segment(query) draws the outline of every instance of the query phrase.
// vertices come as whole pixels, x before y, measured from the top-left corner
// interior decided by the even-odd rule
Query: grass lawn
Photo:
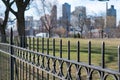
[[[90,40],[92,45],[91,48],[91,53],[92,59],[91,57],[92,64],[96,66],[100,66],[101,64],[101,48],[103,40],[105,43],[105,63],[107,64],[105,64],[107,68],[118,69],[117,62],[118,61],[117,58],[118,52],[117,54],[118,50],[117,52],[118,45],[120,45],[120,39],[87,39],[71,38],[63,38],[59,39],[60,38],[55,38],[55,56],[59,57],[60,55],[60,40],[62,39],[62,58],[68,58],[68,41],[70,41],[70,60],[77,60],[77,43],[79,40],[80,44],[80,61],[83,62],[88,63],[88,43]],[[51,37],[49,40],[49,55],[53,55],[53,40]],[[30,44],[32,45],[28,47],[32,49],[33,49],[33,44],[36,45],[37,45],[37,40],[35,37],[33,42],[33,38],[31,39],[31,43],[29,39],[28,40],[28,44]],[[44,53],[47,54],[47,39],[44,39]],[[42,40],[40,37],[39,42],[39,44],[38,49],[39,47],[39,52],[42,52]],[[36,47],[38,46],[34,46],[34,49],[38,48]]]
[[[44,50],[42,50],[43,48],[42,44],[42,40],[40,37],[38,41],[39,41],[38,46],[37,45],[37,38],[31,38],[31,41],[28,37],[28,42],[29,46],[28,48],[32,50],[37,50],[37,48],[39,52],[44,52],[44,54],[53,55],[54,55],[54,52],[56,57],[60,57],[60,40],[62,40],[62,58],[68,59],[68,41],[70,41],[70,60],[78,61],[77,60],[77,50],[78,40],[80,43],[80,57],[79,55],[80,59],[80,62],[83,62],[87,64],[88,62],[88,42],[91,41],[91,61],[92,65],[99,66],[101,66],[102,57],[101,52],[101,48],[103,40],[105,43],[105,65],[106,67],[111,69],[113,70],[115,70],[113,69],[118,70],[118,55],[117,51],[118,53],[117,47],[118,49],[118,45],[120,45],[120,39],[82,39],[74,38],[76,39],[72,38],[64,38],[58,39],[60,38],[55,38],[55,47],[53,47],[53,40],[51,37],[49,40],[49,48],[48,50],[47,43],[47,39],[44,39]],[[6,71],[10,71],[8,70],[4,70],[3,66],[8,66],[7,64],[1,65],[1,64],[6,63],[10,63],[7,60],[3,60],[3,62],[1,62],[3,57],[5,59],[3,54],[2,56],[0,53],[0,69],[1,68],[3,68],[3,71],[2,72]],[[72,65],[71,71],[73,79],[75,77],[75,73],[77,72],[74,65],[73,67]],[[81,73],[83,79],[81,80],[86,80],[87,74],[86,75],[84,68]],[[99,80],[97,72],[94,72],[95,76],[94,74],[94,79],[91,80]],[[64,69],[63,73],[66,74],[67,67],[65,63],[63,64]],[[9,78],[10,73],[8,72],[6,73],[8,74],[1,75],[2,77],[7,75],[8,77],[6,78]],[[106,80],[115,80],[111,77],[110,77]],[[57,62],[56,66],[58,66],[58,67],[55,68],[59,68],[59,67],[59,63],[57,61],[56,64]],[[52,62],[50,59],[50,63],[52,64]],[[52,68],[52,65],[50,65],[50,68]],[[55,51],[52,49],[55,48]],[[10,68],[6,68],[4,69],[8,69]],[[58,69],[56,69],[57,71],[58,73]],[[25,65],[24,69],[26,67]],[[33,69],[32,67],[31,71]],[[37,72],[37,71],[38,70],[34,71]],[[5,56],[6,58],[6,55]],[[36,59],[37,61],[37,58]]]

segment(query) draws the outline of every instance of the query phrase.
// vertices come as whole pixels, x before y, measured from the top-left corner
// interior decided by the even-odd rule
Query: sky
[[[93,0],[89,1],[91,0],[58,0],[59,4],[64,4],[66,2],[70,4],[71,6],[71,11],[73,11],[74,10],[76,6],[85,6],[86,8],[87,15],[102,15],[106,13],[106,1],[102,1],[101,3],[101,1]],[[114,4],[114,7],[117,11],[117,23],[120,19],[120,15],[119,17],[120,13],[120,0],[111,0],[107,2],[108,4],[108,8],[110,8],[112,4],[113,6]]]
[[[60,16],[62,12],[62,4],[66,3],[65,2],[70,4],[71,6],[71,13],[74,9],[75,11],[75,7],[80,6],[85,6],[86,8],[87,15],[97,15],[95,16],[99,15],[103,15],[104,14],[105,16],[106,10],[106,1],[102,2],[95,0],[57,0],[58,2],[57,6],[58,8],[58,16]],[[117,11],[117,23],[120,19],[120,15],[119,17],[120,13],[120,0],[112,0],[108,1],[108,7],[109,9],[111,5],[115,5],[114,6]],[[32,8],[26,12],[26,16],[34,16],[36,20],[38,18],[39,19],[38,15],[34,15],[36,14],[36,11]],[[3,6],[1,2],[1,0],[0,1],[0,7],[4,7]],[[56,0],[50,0],[51,2]],[[35,1],[39,1],[41,0],[37,0]],[[38,5],[40,5],[39,2]],[[0,10],[2,11],[1,8]]]

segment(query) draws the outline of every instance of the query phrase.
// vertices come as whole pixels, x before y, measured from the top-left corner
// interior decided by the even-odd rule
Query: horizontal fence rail
[[[105,67],[105,44],[103,41],[101,48],[101,58],[102,58],[101,62],[101,66],[97,66],[93,65],[91,59],[92,59],[91,55],[91,43],[89,40],[88,47],[88,63],[84,63],[80,61],[80,43],[78,40],[77,44],[76,55],[76,60],[71,60],[71,46],[70,41],[68,41],[67,46],[67,58],[63,58],[64,53],[63,52],[63,48],[62,43],[63,44],[62,40],[60,40],[59,51],[59,56],[58,56],[54,53],[56,53],[55,39],[53,39],[52,44],[50,44],[50,40],[48,38],[46,42],[47,46],[45,48],[44,39],[45,38],[42,38],[41,42],[41,51],[39,51],[40,46],[34,46],[34,44],[39,44],[39,40],[38,38],[36,43],[34,40],[36,39],[32,38],[33,39],[29,38],[29,39],[28,49],[23,48],[13,45],[2,43],[0,43],[0,55],[3,55],[3,54],[8,55],[8,56],[13,58],[14,68],[14,73],[11,73],[15,75],[12,77],[16,80],[56,80],[60,79],[65,80],[96,80],[97,78],[102,80],[108,80],[106,79],[115,80],[120,80],[120,47],[118,47],[118,70],[114,70],[108,69]],[[33,46],[29,46],[32,43]],[[50,46],[50,45],[52,45],[52,49]],[[50,47],[52,51],[52,52],[50,51]],[[51,53],[53,53],[51,56],[50,52]],[[97,77],[96,76],[97,73]],[[3,56],[0,56],[1,57]]]

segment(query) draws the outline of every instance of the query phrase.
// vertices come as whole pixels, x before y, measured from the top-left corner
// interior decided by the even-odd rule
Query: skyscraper
[[[110,9],[107,9],[107,18],[106,16],[107,20],[106,23],[106,27],[111,28],[115,28],[116,26],[116,9],[114,8],[114,4],[113,6],[112,4]]]
[[[64,3],[62,7],[62,18],[66,20],[70,21],[71,9],[71,5],[67,4],[69,3]]]
[[[55,4],[52,8],[51,13],[50,20],[51,18],[51,27],[56,28],[57,26],[57,6]]]
[[[62,6],[62,17],[63,25],[66,29],[67,33],[66,32],[66,36],[68,36],[69,29],[70,23],[71,16],[70,18],[71,14],[71,5],[67,4],[69,3],[64,3]]]

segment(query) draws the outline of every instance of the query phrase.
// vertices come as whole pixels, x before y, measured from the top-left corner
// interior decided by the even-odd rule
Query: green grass
[[[71,60],[77,61],[77,42],[80,41],[80,62],[83,62],[87,64],[88,62],[88,43],[90,40],[92,45],[91,48],[91,59],[92,65],[99,66],[101,66],[102,57],[101,52],[101,48],[103,40],[105,43],[105,65],[106,67],[111,69],[114,70],[118,70],[118,61],[117,54],[118,56],[117,50],[118,46],[120,43],[120,39],[80,39],[66,38],[62,38],[62,54],[62,58],[68,59],[68,41],[70,41],[70,60]],[[37,50],[37,48],[39,48],[38,52],[42,52],[42,41],[41,37],[39,40],[39,44],[38,45],[40,46],[37,46],[37,40],[35,37],[34,41],[33,40],[32,38],[30,43],[29,39],[27,40],[29,45],[28,48],[32,50]],[[44,43],[44,54],[45,54],[53,55],[53,39],[50,38],[49,41],[49,51],[47,51],[47,39],[43,39],[45,40]],[[57,39],[56,37],[55,42],[55,55],[56,57],[60,57],[60,41],[61,39]],[[81,75],[83,79],[81,80],[86,80],[87,74],[85,72],[86,72],[83,68],[82,72],[83,72]],[[94,79],[92,80],[99,80],[98,75],[98,74],[96,75],[97,72],[93,72],[96,73],[92,76],[94,76]],[[71,73],[76,73],[76,71],[75,66],[71,66],[73,67],[70,69],[72,69]],[[62,65],[64,65],[64,69],[65,69],[64,73],[66,74],[66,72],[67,68],[65,63]],[[115,80],[111,77],[107,77],[109,78],[106,80]],[[56,66],[60,66],[59,65],[58,62],[55,63],[57,63]],[[75,74],[72,74],[72,77],[75,77]],[[52,62],[50,59],[50,63],[52,64]],[[52,65],[50,65],[50,68],[52,68]],[[34,42],[34,46],[33,43],[33,42]],[[46,61],[45,64],[46,66]],[[55,67],[57,68],[59,67]],[[59,69],[55,69],[57,70]],[[48,52],[50,53],[47,53]]]
[[[0,52],[0,80],[6,80],[10,79],[10,64],[9,59],[10,61],[10,56]]]
[[[106,67],[109,68],[116,69],[118,68],[117,63],[117,54],[118,56],[117,51],[118,46],[120,43],[120,39],[80,39],[76,38],[78,39],[70,38],[63,38],[60,39],[56,38],[55,41],[55,56],[59,57],[60,55],[60,40],[62,39],[62,57],[64,58],[68,58],[68,50],[67,52],[68,46],[68,41],[70,41],[70,59],[73,60],[77,60],[77,42],[80,41],[80,60],[81,62],[85,62],[88,63],[88,43],[90,40],[92,45],[91,48],[91,53],[92,59],[91,57],[92,64],[96,66],[100,66],[101,64],[101,48],[103,40],[105,43],[105,59]],[[53,39],[51,38],[48,40],[50,41],[49,44],[49,55],[53,55],[53,50],[52,52],[53,45],[52,47],[53,41],[52,43]],[[44,53],[47,54],[47,39],[43,39],[45,40],[44,43]],[[39,42],[39,52],[42,52],[42,40],[40,37]],[[31,39],[31,46],[28,46],[32,48],[30,49],[33,49],[33,39]],[[37,39],[35,37],[34,41],[34,45],[38,44],[37,43]],[[36,50],[37,47],[38,46],[34,46]],[[28,40],[28,45],[29,43],[29,38]]]

